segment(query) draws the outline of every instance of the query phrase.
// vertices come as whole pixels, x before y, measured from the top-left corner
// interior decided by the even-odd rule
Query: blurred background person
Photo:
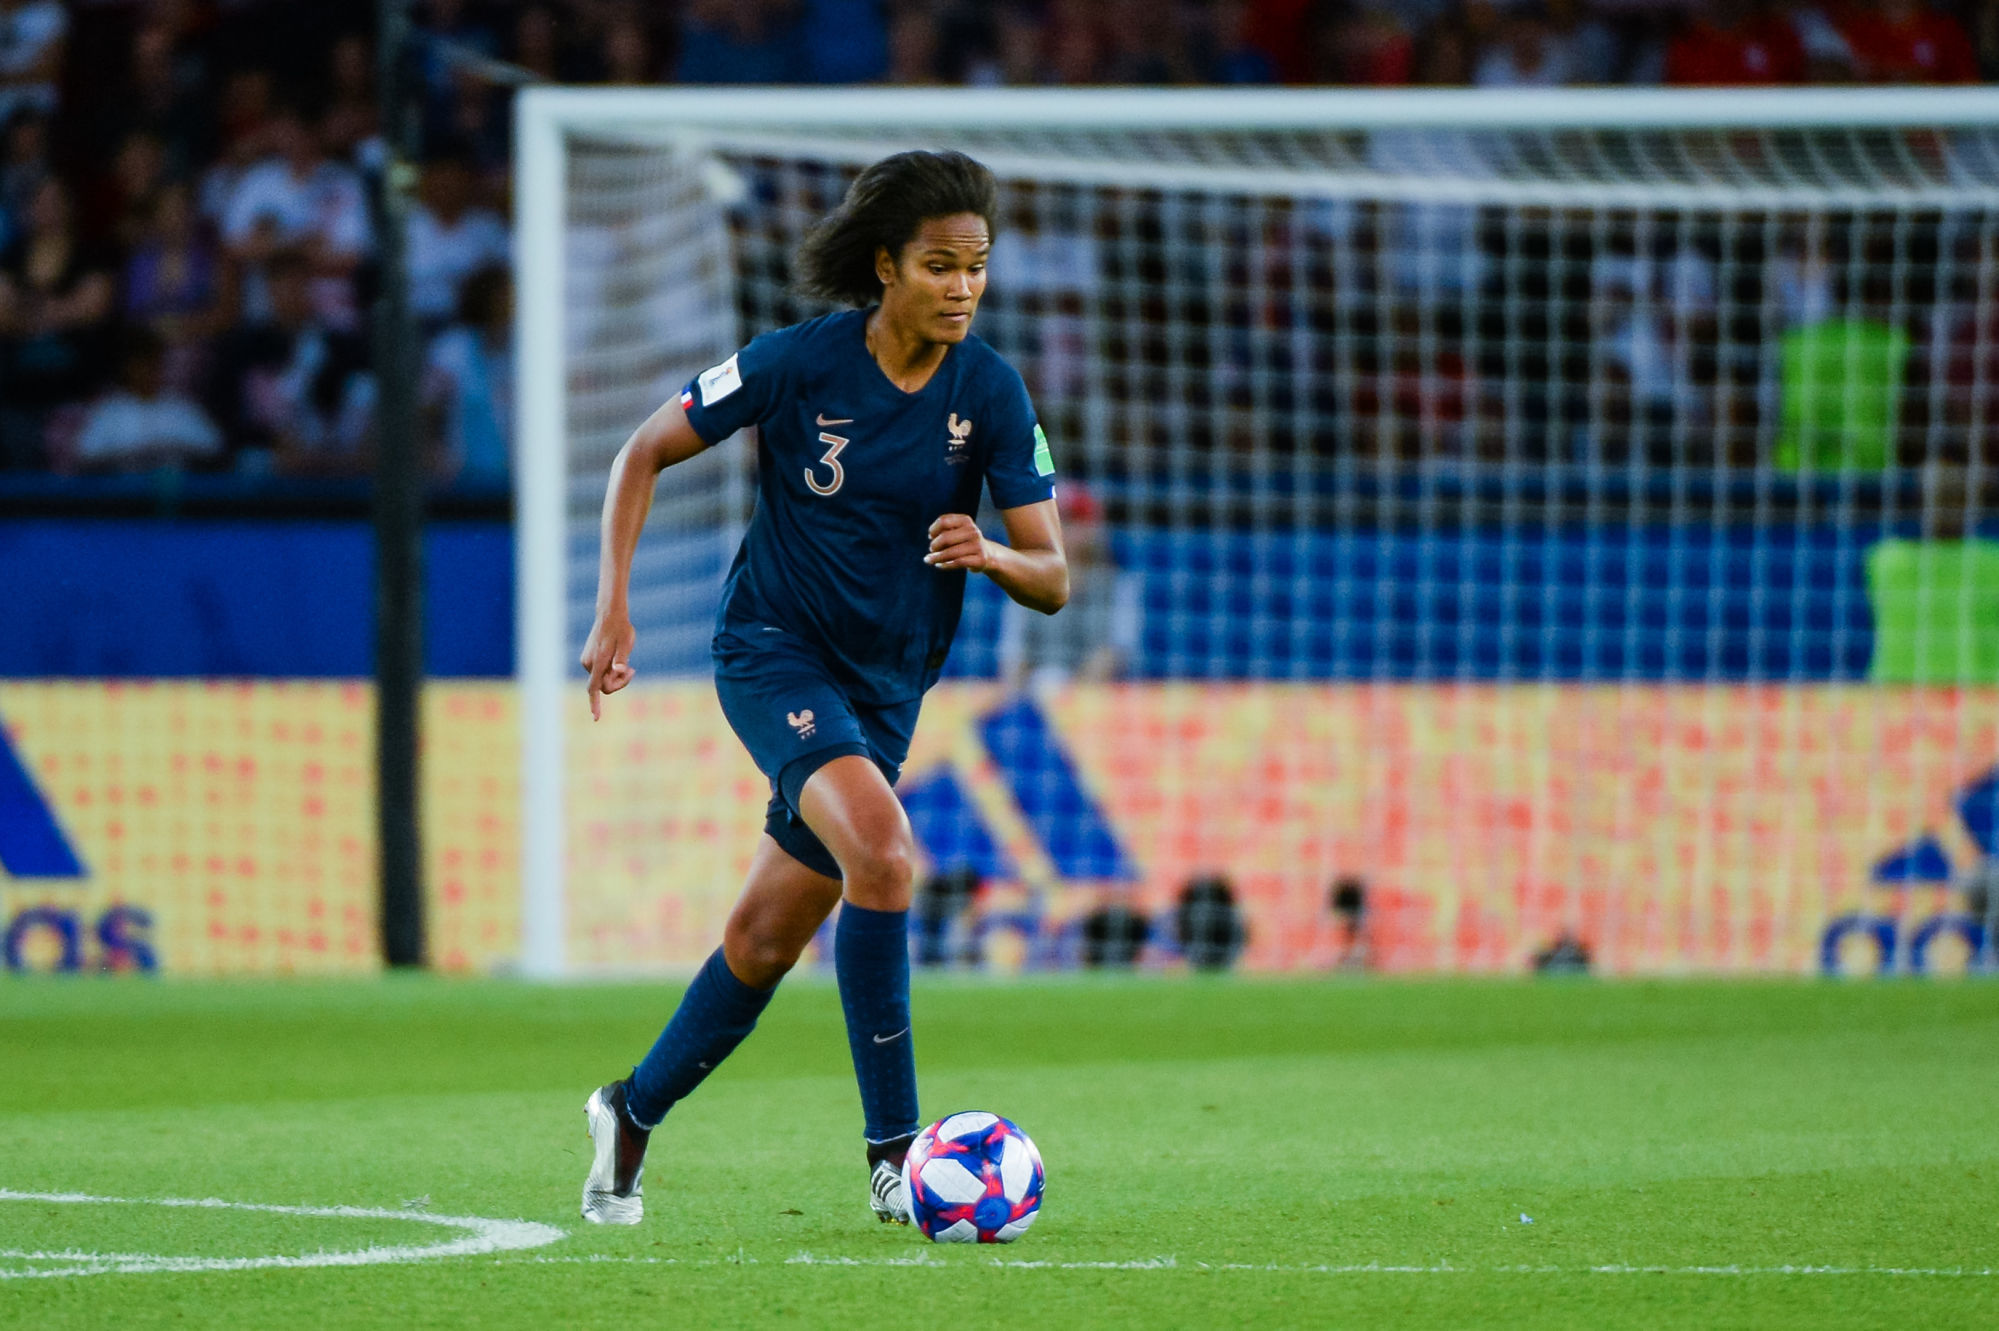
[[[1976,53],[1964,29],[1957,20],[1918,0],[1857,0],[1840,10],[1837,27],[1845,39],[1860,77],[1867,82],[1902,84],[1952,84],[1977,82],[1979,75]]]
[[[51,114],[59,106],[61,77],[69,24],[68,10],[60,0],[0,0],[0,121],[24,108]]]
[[[359,177],[350,165],[330,159],[318,131],[296,107],[278,109],[261,136],[268,150],[231,188],[221,223],[222,237],[232,257],[253,279],[245,297],[253,310],[267,297],[261,282],[265,263],[280,248],[297,252],[307,260],[312,272],[312,294],[317,311],[341,328],[356,328],[360,319],[354,280],[368,244],[369,230],[365,197]]]
[[[164,373],[167,347],[158,335],[143,327],[127,331],[121,338],[116,386],[91,406],[78,433],[72,453],[77,470],[129,472],[167,467],[176,468],[214,462],[224,457],[222,433],[197,402],[183,392],[168,387]]]
[[[1081,481],[1065,481],[1056,494],[1068,558],[1071,597],[1061,615],[1048,616],[1022,610],[1009,601],[1002,615],[998,656],[1002,679],[1012,688],[1053,689],[1073,681],[1095,683],[1122,678],[1136,659],[1142,635],[1142,579],[1116,565],[1101,505]]]
[[[113,328],[116,288],[104,256],[88,249],[78,232],[70,192],[62,181],[52,177],[42,180],[27,205],[24,227],[0,259],[0,462],[9,467],[35,467],[46,461],[43,435],[52,409],[88,396],[100,382],[105,348]]]
[[[1807,62],[1802,42],[1785,12],[1766,5],[1739,6],[1728,0],[1698,0],[1665,54],[1664,82],[1678,86],[1745,86],[1801,83],[1805,78]]]
[[[208,340],[224,326],[237,301],[234,271],[201,226],[187,185],[176,183],[162,189],[137,227],[122,275],[123,315],[127,325],[151,330],[163,342],[167,383],[186,389],[198,383],[204,370]]]
[[[477,180],[471,161],[461,155],[435,159],[424,167],[417,205],[411,210],[407,241],[411,305],[419,323],[435,330],[457,313],[462,284],[475,272],[510,260],[510,232],[507,222],[495,211],[476,202]]]
[[[428,357],[424,397],[439,445],[435,470],[440,477],[463,486],[497,489],[507,484],[511,466],[510,440],[514,398],[513,313],[512,279],[505,264],[491,264],[468,277],[458,299],[457,322],[433,340]]]
[[[274,252],[267,265],[267,309],[226,332],[218,341],[207,397],[214,415],[246,456],[240,461],[247,470],[309,475],[357,475],[366,471],[374,385],[365,339],[332,323],[316,308],[312,293],[313,265],[307,254],[297,248]]]

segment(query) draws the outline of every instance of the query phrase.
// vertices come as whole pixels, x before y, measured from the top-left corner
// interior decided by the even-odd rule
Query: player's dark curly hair
[[[883,288],[874,268],[878,246],[897,256],[925,220],[971,212],[985,219],[990,232],[996,230],[997,182],[989,169],[961,152],[910,151],[890,156],[868,167],[853,183],[839,207],[803,238],[796,255],[797,287],[804,294],[860,307],[878,302]]]

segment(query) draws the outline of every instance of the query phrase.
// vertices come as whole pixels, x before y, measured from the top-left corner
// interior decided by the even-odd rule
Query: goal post
[[[1346,871],[1377,883],[1382,934],[1413,939],[1385,964],[1479,969],[1518,964],[1521,938],[1582,924],[1627,969],[1795,966],[1802,942],[1768,948],[1751,937],[1867,897],[1870,841],[1826,841],[1792,792],[1766,788],[1730,809],[1736,767],[1805,762],[1821,699],[1774,693],[1737,714],[1729,686],[1839,686],[1849,760],[1878,762],[1908,726],[1936,731],[1907,789],[1853,789],[1854,819],[1889,857],[1976,778],[1993,723],[1974,644],[1917,645],[1916,680],[1952,688],[1890,705],[1880,688],[1882,579],[1975,618],[1975,553],[1867,563],[1903,519],[1974,535],[1991,469],[1999,259],[1999,89],[1445,91],[624,89],[530,88],[516,98],[517,670],[521,735],[522,970],[535,977],[686,962],[663,939],[702,932],[714,915],[639,892],[661,844],[755,834],[761,803],[698,709],[700,690],[643,695],[616,741],[589,727],[577,657],[589,621],[604,470],[622,437],[682,383],[764,330],[820,311],[788,291],[788,249],[865,164],[906,147],[962,147],[1001,177],[1002,229],[982,333],[1026,372],[1065,475],[1082,479],[1143,622],[1123,645],[1123,673],[1146,697],[1032,694],[1035,758],[992,732],[1006,689],[939,704],[953,732],[918,795],[934,830],[970,806],[983,862],[1006,866],[1041,910],[1054,883],[1082,904],[1139,899],[1159,922],[1183,873],[1198,864],[1237,876],[1260,964],[1307,967],[1324,960],[1323,883]],[[633,580],[642,682],[705,677],[707,623],[754,489],[750,452],[737,443],[665,474]],[[1256,858],[1273,833],[1217,811],[1213,835],[1178,851],[1159,808],[1220,797],[1131,775],[1120,727],[1164,735],[1157,762],[1191,768],[1221,760],[1187,735],[1203,708],[1237,727],[1319,686],[1342,686],[1282,762],[1316,772],[1313,744],[1354,744],[1358,775],[1295,779],[1296,873]],[[1594,797],[1524,772],[1635,761],[1605,734],[1555,732],[1594,706],[1597,725],[1730,733],[1775,707],[1764,753],[1688,752],[1648,780],[1715,784],[1678,831],[1656,828],[1639,785]],[[1382,790],[1422,767],[1432,792],[1457,791],[1484,762],[1483,807],[1429,815],[1429,841],[1405,845]],[[1007,612],[982,591],[970,599],[952,673],[990,681]],[[679,811],[634,785],[663,772],[710,807]],[[1736,815],[1767,829],[1754,846],[1729,830]],[[1051,925],[1028,959],[1065,956]],[[712,896],[730,860],[698,860]]]

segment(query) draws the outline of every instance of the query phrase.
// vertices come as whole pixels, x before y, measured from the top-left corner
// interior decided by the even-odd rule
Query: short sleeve
[[[789,328],[767,332],[721,363],[702,372],[681,392],[680,403],[695,432],[712,447],[741,429],[764,420],[783,397],[783,387],[788,375],[794,332]]]
[[[987,486],[995,507],[1004,510],[1044,501],[1054,497],[1054,467],[1047,439],[1036,419],[1031,401],[1018,373],[1001,363],[1002,380],[992,409],[995,419],[993,450],[987,466]]]

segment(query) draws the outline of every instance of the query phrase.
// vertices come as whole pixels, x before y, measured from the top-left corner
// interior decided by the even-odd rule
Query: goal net
[[[930,697],[901,789],[924,853],[918,959],[1002,969],[1102,962],[1504,971],[1568,940],[1608,971],[1930,969],[1979,964],[1979,883],[1999,841],[1999,535],[1987,521],[1999,427],[1999,96],[1986,92],[1424,94],[1079,92],[689,92],[533,90],[519,98],[520,521],[525,963],[533,973],[688,965],[713,946],[760,829],[767,788],[718,717],[706,645],[722,578],[754,499],[753,433],[667,472],[632,576],[639,682],[590,724],[576,658],[591,620],[605,470],[629,430],[691,378],[760,332],[824,312],[791,289],[793,247],[867,163],[905,147],[963,148],[1001,178],[999,233],[977,330],[1025,375],[1055,454],[1077,593],[1062,617],[1034,622],[976,578],[945,682]]]

